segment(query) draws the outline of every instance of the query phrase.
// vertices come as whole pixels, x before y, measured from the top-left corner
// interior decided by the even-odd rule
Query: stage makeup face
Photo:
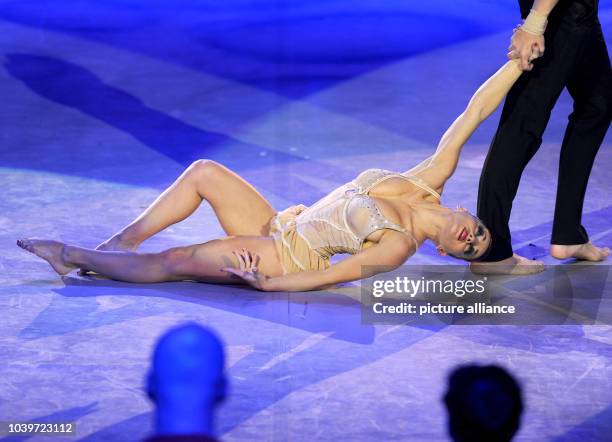
[[[443,226],[439,235],[439,243],[437,247],[438,252],[442,255],[449,255],[456,258],[470,261],[480,258],[488,250],[491,240],[491,236],[489,231],[479,219],[471,214],[466,209],[460,208],[450,214],[447,221]]]

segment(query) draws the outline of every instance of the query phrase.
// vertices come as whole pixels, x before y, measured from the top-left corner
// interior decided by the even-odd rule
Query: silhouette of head
[[[212,421],[212,413],[214,406],[224,399],[226,394],[226,379],[224,373],[224,349],[219,339],[212,331],[195,323],[188,323],[172,329],[165,333],[158,341],[153,355],[152,364],[147,380],[147,391],[149,398],[157,405],[157,424],[165,429],[182,428],[202,428],[202,421]]]
[[[443,398],[448,411],[448,420],[449,432],[454,442],[510,442],[519,428],[523,404],[520,386],[510,374],[500,367],[494,366],[465,365],[455,369],[451,374],[449,378],[448,390]]]

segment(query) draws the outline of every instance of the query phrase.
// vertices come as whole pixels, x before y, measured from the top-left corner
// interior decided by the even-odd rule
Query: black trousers
[[[612,74],[609,57],[599,22],[596,15],[590,20],[575,21],[572,17],[563,17],[550,22],[545,35],[546,49],[544,57],[535,61],[533,70],[522,75],[507,96],[498,127],[486,158],[480,179],[478,199],[478,216],[492,232],[493,244],[486,261],[498,261],[512,256],[511,234],[508,225],[512,206],[523,170],[539,148],[553,108],[563,89],[567,87],[574,103],[561,147],[556,203],[551,243],[563,245],[588,243],[588,235],[581,223],[584,196],[594,160],[609,126],[612,115]]]

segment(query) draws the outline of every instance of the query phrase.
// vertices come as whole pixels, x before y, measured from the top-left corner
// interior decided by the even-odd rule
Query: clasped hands
[[[520,67],[523,71],[531,71],[533,68],[533,62],[534,60],[543,56],[545,48],[544,35],[536,35],[528,32],[521,28],[521,26],[517,26],[514,30],[511,40],[511,44],[508,48],[509,51],[507,55],[508,59],[518,59]]]

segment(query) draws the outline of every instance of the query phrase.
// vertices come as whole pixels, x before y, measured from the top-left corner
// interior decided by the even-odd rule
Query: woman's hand
[[[220,269],[223,271],[235,275],[253,287],[259,290],[266,291],[266,282],[268,281],[269,277],[260,273],[258,270],[257,266],[260,260],[260,256],[243,248],[235,250],[232,253],[237,257],[240,268],[227,267]]]

